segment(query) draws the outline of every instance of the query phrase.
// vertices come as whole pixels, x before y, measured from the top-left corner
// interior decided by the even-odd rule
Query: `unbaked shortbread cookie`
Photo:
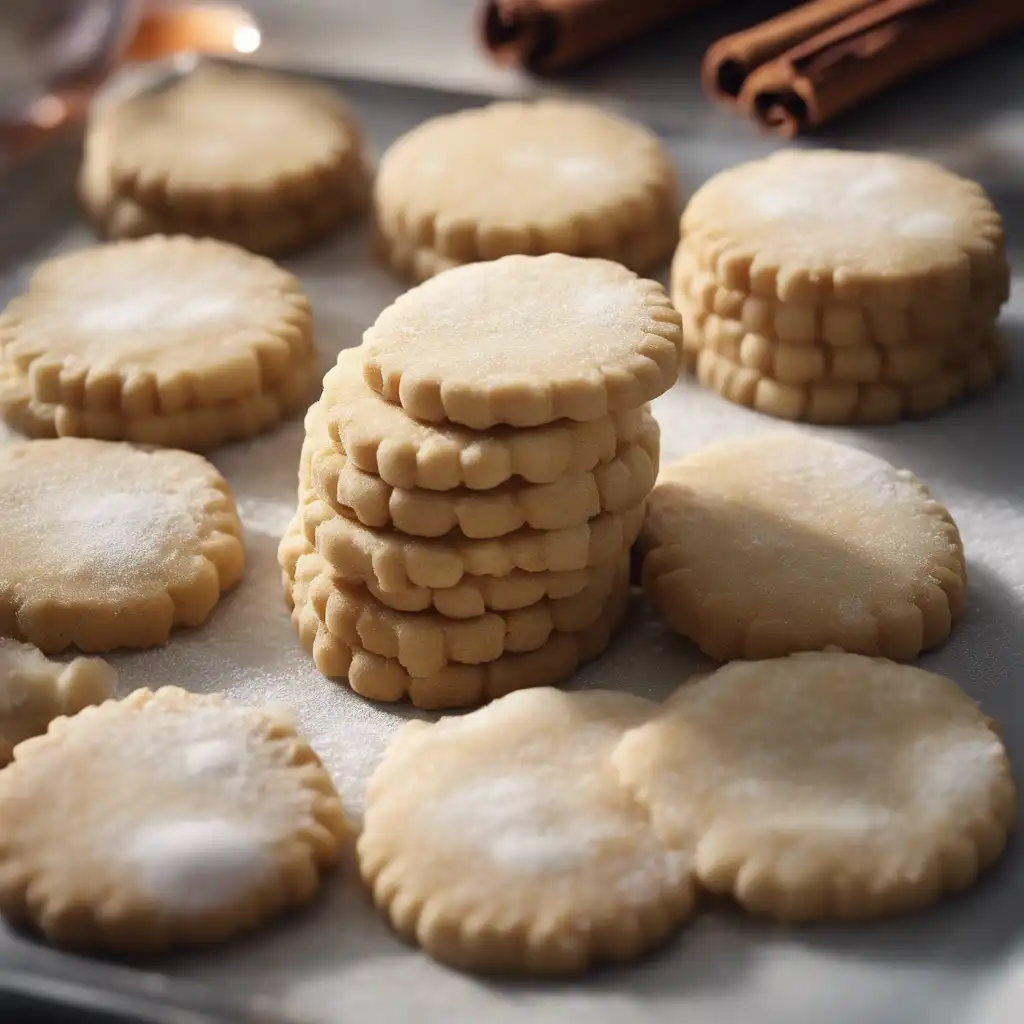
[[[0,416],[10,427],[31,438],[90,437],[105,440],[124,440],[136,443],[203,452],[227,443],[251,438],[272,428],[285,418],[305,406],[321,374],[319,360],[314,356],[296,364],[266,390],[243,398],[181,409],[177,412],[126,416],[116,409],[83,408],[34,401],[28,375],[0,363]]]
[[[428,120],[398,140],[383,156],[374,187],[374,204],[381,251],[399,272],[420,280],[453,265],[521,253],[560,252],[611,259],[646,274],[667,260],[675,243],[678,200],[676,174],[666,150],[654,134],[639,125],[583,104],[549,100],[534,103],[506,102]]]
[[[285,578],[286,593],[293,605],[292,622],[304,647],[312,654],[316,667],[328,678],[346,678],[353,691],[370,700],[393,702],[406,699],[418,707],[433,709],[471,707],[490,701],[513,691],[529,687],[554,685],[567,680],[581,663],[598,657],[607,647],[628,610],[629,594],[628,576],[621,568],[598,619],[584,629],[552,633],[545,643],[532,651],[506,653],[492,661],[478,664],[449,663],[428,675],[413,675],[401,662],[371,653],[360,644],[335,635],[318,613],[312,594],[315,584]]]
[[[643,503],[621,513],[604,513],[581,525],[559,530],[534,530],[526,527],[493,539],[469,539],[457,534],[441,538],[415,538],[390,530],[371,530],[357,521],[338,516],[331,507],[311,494],[300,495],[299,516],[306,537],[339,576],[353,582],[374,583],[383,591],[402,592],[413,586],[438,590],[457,586],[467,576],[503,577],[518,569],[527,572],[565,572],[588,568],[613,561],[635,542],[645,516]]]
[[[159,237],[88,248],[50,259],[33,273],[27,292],[12,301],[0,317],[0,359],[28,376],[32,400],[78,409],[112,411],[125,418],[143,418],[252,397],[272,388],[298,365],[313,359],[312,323],[308,301],[297,278],[265,259],[217,241]]]
[[[966,575],[961,537],[948,512],[916,477],[860,450],[788,431],[715,444],[664,469],[650,499],[643,534],[645,589],[673,629],[695,641],[704,652],[720,660],[770,657],[834,645],[849,651],[908,660],[945,642],[964,605]]]
[[[11,922],[32,924],[55,946],[136,953],[219,943],[309,899],[318,888],[321,873],[335,863],[350,832],[331,780],[312,750],[296,735],[292,721],[271,710],[232,705],[217,696],[199,696],[170,686],[154,692],[139,689],[123,701],[107,703],[53,723],[47,734],[18,746],[14,763],[0,774],[0,912]]]
[[[676,250],[671,269],[672,300],[678,309],[687,306],[701,321],[710,322],[712,318],[724,321],[723,333],[742,341],[749,334],[753,339],[749,345],[824,346],[834,352],[877,347],[883,359],[889,350],[917,345],[934,352],[959,345],[965,336],[972,338],[991,326],[1008,295],[1006,274],[971,280],[967,294],[925,291],[909,304],[878,303],[874,304],[830,298],[816,304],[786,300],[725,286],[716,275],[712,256],[695,253],[684,237]]]
[[[529,607],[541,601],[569,598],[581,593],[592,583],[594,568],[560,572],[534,572],[515,570],[503,576],[484,576],[464,575],[456,586],[445,588],[421,587],[411,583],[397,590],[382,590],[372,572],[362,572],[361,578],[347,579],[324,564],[302,530],[297,516],[290,524],[279,546],[278,559],[285,577],[293,579],[303,576],[296,566],[306,555],[317,561],[313,576],[326,571],[336,586],[362,585],[381,603],[397,611],[412,612],[434,610],[451,619],[466,619],[478,617],[489,611],[510,611]]]
[[[568,694],[542,689],[513,694],[475,713],[434,723],[410,722],[396,735],[369,784],[364,827],[357,844],[361,874],[397,931],[438,960],[464,970],[551,975],[577,973],[594,962],[630,962],[669,936],[692,912],[696,896],[689,854],[658,840],[645,814],[619,785],[609,759],[624,730],[639,726],[658,708],[634,695],[602,691]]]
[[[789,150],[719,173],[693,195],[682,218],[681,232],[689,248],[700,255],[724,287],[790,303],[814,305],[829,301],[886,307],[919,306],[932,297],[965,305],[972,286],[991,285],[1006,296],[1010,282],[1001,218],[980,186],[924,160],[900,155],[819,150]]]
[[[365,203],[367,175],[358,127],[350,108],[332,91],[261,71],[206,65],[161,87],[147,90],[122,101],[99,104],[90,119],[85,148],[82,197],[95,209],[98,182],[107,181],[110,201],[128,200],[172,218],[201,219],[211,224],[312,209],[339,192],[353,195],[350,209]]]
[[[650,811],[653,827],[665,843],[694,851],[697,878],[712,892],[732,895],[748,909],[787,921],[870,918],[922,909],[944,893],[966,888],[1000,855],[1016,813],[1016,792],[1006,751],[997,728],[951,680],[915,668],[843,653],[805,653],[778,660],[727,665],[712,675],[681,686],[655,718],[625,735],[612,757],[620,779]]]
[[[147,451],[129,445],[90,440],[60,439],[0,447],[0,633],[28,640],[49,654],[73,645],[84,651],[103,651],[121,647],[150,647],[166,642],[174,625],[198,626],[207,619],[223,592],[240,580],[244,565],[241,527],[229,487],[214,467],[198,455],[169,450]]]
[[[388,400],[400,404],[411,416],[431,422],[447,420],[481,430],[500,424],[527,428],[561,419],[587,421],[643,404],[666,391],[676,381],[682,345],[680,319],[660,284],[642,279],[616,263],[553,254],[539,257],[516,256],[454,269],[409,291],[384,311],[364,336],[363,366],[366,382]]]
[[[100,703],[112,696],[117,679],[117,673],[107,662],[97,658],[78,658],[66,664],[52,661],[31,645],[0,637],[0,768],[11,760],[14,748],[22,741],[45,732],[48,725],[55,717],[74,715],[87,706]]]
[[[394,487],[448,490],[461,486],[477,490],[492,489],[516,476],[535,484],[552,483],[562,477],[591,471],[600,463],[613,458],[620,443],[637,441],[643,431],[647,407],[632,408],[585,422],[560,421],[526,430],[498,426],[484,434],[449,423],[422,423],[410,417],[401,407],[384,399],[364,382],[362,366],[362,348],[341,351],[337,364],[324,378],[323,406],[331,439],[359,469],[377,476]]]
[[[696,357],[696,375],[704,386],[736,403],[781,419],[827,424],[887,423],[905,416],[928,416],[944,410],[965,396],[980,393],[993,385],[1009,365],[1012,351],[999,330],[991,329],[973,350],[947,359],[937,359],[931,373],[911,383],[898,384],[885,381],[866,383],[820,380],[802,384],[783,383],[755,369],[740,365],[710,349],[702,349]]]
[[[654,485],[659,461],[660,433],[656,419],[645,412],[644,427],[636,442],[622,442],[611,460],[600,463],[590,471],[567,475],[547,484],[528,484],[514,479],[484,492],[461,487],[445,491],[393,487],[377,476],[358,468],[330,439],[321,402],[311,407],[306,417],[306,435],[301,458],[300,484],[341,514],[374,529],[391,526],[408,536],[441,537],[455,530],[470,538],[497,538],[525,526],[539,530],[557,530],[580,525],[604,511],[621,512],[640,504]]]
[[[421,678],[435,674],[450,664],[478,665],[496,660],[504,654],[523,653],[541,649],[556,632],[581,632],[598,622],[613,591],[622,588],[628,580],[628,559],[624,554],[619,561],[593,570],[592,582],[579,594],[559,599],[546,599],[528,607],[502,612],[492,611],[468,620],[455,620],[432,611],[407,613],[389,609],[362,587],[342,584],[323,571],[310,584],[306,597],[330,632],[349,646],[364,648],[369,653],[396,660],[411,676]]]

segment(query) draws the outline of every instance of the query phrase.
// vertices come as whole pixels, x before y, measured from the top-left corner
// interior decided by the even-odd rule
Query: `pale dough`
[[[513,479],[483,492],[461,487],[441,492],[419,488],[394,488],[377,476],[360,469],[329,438],[322,402],[315,405],[307,413],[300,483],[340,514],[373,528],[389,527],[412,536],[441,537],[455,530],[469,538],[496,538],[526,526],[538,530],[558,530],[580,525],[604,511],[620,512],[640,504],[655,484],[660,448],[660,430],[652,415],[644,413],[644,427],[636,442],[621,442],[613,458],[596,466],[590,471],[566,475],[548,484],[529,484]]]
[[[0,910],[10,923],[34,925],[54,945],[77,949],[144,953],[179,947],[217,944],[312,898],[324,871],[336,862],[351,832],[330,778],[309,746],[296,735],[291,720],[272,710],[233,705],[216,695],[197,695],[167,686],[157,691],[137,690],[121,702],[109,702],[53,724],[47,734],[19,745],[14,763],[0,774]]]
[[[35,271],[24,294],[14,299],[0,316],[0,359],[27,377],[32,401],[87,411],[107,411],[126,419],[165,415],[256,396],[288,376],[296,364],[309,363],[314,354],[309,303],[297,278],[269,261],[230,245],[208,239],[155,236],[144,239],[86,248],[48,260]]]
[[[475,490],[491,489],[517,476],[530,483],[551,483],[566,475],[591,471],[600,463],[613,458],[619,444],[637,440],[642,431],[648,409],[640,406],[585,422],[562,421],[525,430],[499,426],[485,433],[447,423],[422,423],[410,417],[401,407],[385,400],[365,383],[362,370],[363,348],[342,350],[336,366],[326,374],[322,401],[331,438],[360,469],[378,476],[393,487],[447,490],[462,486]]]
[[[692,251],[699,253],[724,287],[784,301],[812,305],[827,301],[901,307],[919,305],[936,295],[943,302],[965,303],[973,284],[985,282],[1005,294],[1009,280],[1002,220],[980,186],[921,159],[896,154],[824,150],[786,150],[717,174],[693,195],[682,217],[681,234]]]
[[[714,444],[664,469],[649,502],[642,539],[645,588],[658,609],[675,630],[695,641],[704,652],[720,660],[770,657],[834,645],[850,651],[908,660],[945,642],[964,605],[966,575],[961,537],[950,515],[917,478],[865,452],[790,430]]]
[[[100,703],[112,696],[117,679],[117,673],[107,662],[97,658],[78,658],[66,664],[52,661],[31,645],[0,637],[0,768],[12,759],[14,748],[22,741],[44,732],[51,721],[61,715],[73,715],[87,706]]]
[[[564,418],[583,422],[642,405],[666,391],[676,381],[682,346],[680,319],[660,284],[641,279],[617,263],[552,254],[538,257],[518,256],[456,268],[408,291],[382,313],[363,337],[363,369],[366,382],[385,398],[402,406],[410,415],[429,422],[450,421],[481,430],[500,424],[529,428]]]
[[[651,721],[626,734],[612,757],[621,781],[649,810],[657,835],[674,846],[693,851],[698,879],[710,891],[734,896],[747,909],[788,921],[869,918],[921,909],[946,892],[967,888],[1001,853],[1016,812],[1016,792],[1006,751],[997,728],[952,681],[918,669],[853,654],[803,653],[779,660],[732,664],[707,677],[682,685]]]
[[[84,651],[105,651],[120,647],[150,647],[166,642],[174,625],[198,626],[207,619],[223,592],[239,581],[245,566],[240,524],[229,486],[214,467],[200,456],[179,451],[139,449],[127,444],[66,438],[0,447],[0,520],[5,525],[0,540],[0,633],[28,640],[49,654],[73,645]]]
[[[392,265],[403,274],[422,279],[449,266],[520,253],[560,252],[611,259],[644,274],[657,269],[668,257],[677,238],[678,194],[675,169],[662,143],[646,128],[588,105],[560,100],[504,102],[430,119],[396,141],[383,156],[374,187],[376,226]]]
[[[545,688],[512,694],[470,715],[434,723],[410,722],[396,735],[369,784],[364,827],[357,846],[362,875],[398,933],[442,962],[465,970],[545,975],[578,973],[594,962],[630,962],[663,940],[692,913],[695,895],[688,853],[662,843],[652,832],[646,815],[617,783],[609,758],[623,731],[644,722],[657,706],[632,695],[602,691],[567,694]]]

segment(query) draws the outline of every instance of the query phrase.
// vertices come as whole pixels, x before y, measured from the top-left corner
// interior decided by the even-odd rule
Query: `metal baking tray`
[[[330,880],[316,905],[221,951],[126,965],[60,954],[0,927],[0,1021],[143,1021],[164,1024],[252,1021],[340,1024],[351,1021],[498,1024],[652,1024],[754,1021],[764,1024],[882,1024],[1002,1024],[1024,1018],[1024,850],[1014,841],[1000,865],[976,889],[917,918],[867,926],[788,929],[746,917],[724,905],[709,906],[664,949],[635,967],[598,973],[564,984],[491,982],[450,972],[399,941],[376,914],[348,863]],[[389,737],[415,709],[371,704],[319,675],[293,635],[281,594],[275,547],[294,509],[301,417],[265,437],[218,451],[212,456],[235,490],[246,532],[248,567],[244,582],[224,599],[204,629],[179,632],[165,649],[112,657],[121,674],[121,691],[166,684],[291,705],[337,783],[349,812],[360,814],[363,786]],[[949,645],[922,663],[953,676],[1003,724],[1013,760],[1024,777],[1024,480],[1019,453],[1024,375],[1018,367],[992,392],[934,419],[869,430],[820,431],[856,443],[920,474],[950,507],[964,533],[971,575],[968,611]],[[79,143],[68,137],[0,184],[0,302],[17,292],[33,265],[54,253],[94,241],[73,198]],[[325,368],[340,349],[358,344],[362,332],[404,287],[372,260],[365,225],[287,263],[305,282],[312,300]],[[606,655],[574,676],[572,687],[614,687],[661,699],[701,663],[693,647],[672,635],[636,596],[627,626]],[[700,136],[689,112],[676,119],[642,102],[625,107],[664,133],[688,191],[721,167],[762,154],[776,145],[714,115],[699,114]],[[663,432],[663,458],[669,461],[719,438],[778,428],[782,425],[733,406],[684,380],[655,404]],[[361,116],[375,152],[427,117],[483,102],[483,97],[415,87],[336,81]],[[1024,180],[1002,166],[987,183],[1004,210],[1018,258],[1024,255]],[[1024,281],[1018,278],[1004,324],[1021,360],[1024,355]],[[903,129],[889,118],[890,138],[854,129],[848,145],[899,148]],[[949,149],[940,138],[937,148],[976,168],[988,166],[985,147]],[[915,103],[902,101],[912,129]],[[906,133],[921,150],[921,131]],[[39,996],[55,1000],[48,1016]]]

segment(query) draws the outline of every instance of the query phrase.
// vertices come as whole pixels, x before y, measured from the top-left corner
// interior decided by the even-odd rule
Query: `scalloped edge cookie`
[[[787,429],[716,443],[666,468],[650,497],[642,538],[644,586],[653,604],[676,632],[693,640],[705,653],[721,661],[774,657],[833,645],[854,653],[908,660],[944,644],[964,608],[967,580],[962,540],[950,513],[914,475],[862,450]],[[930,530],[929,541],[908,553],[906,536],[911,531]],[[891,541],[886,531],[901,513],[900,536]],[[861,498],[847,521],[845,496]],[[743,574],[728,570],[733,561],[743,565]],[[797,500],[794,489],[800,485],[807,491]]]

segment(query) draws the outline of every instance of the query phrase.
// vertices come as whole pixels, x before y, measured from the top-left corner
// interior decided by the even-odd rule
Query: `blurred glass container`
[[[148,61],[179,53],[251,54],[261,46],[260,31],[245,9],[237,5],[135,0],[0,0],[0,141],[8,150],[28,133],[49,130],[70,119],[74,120],[84,110],[89,98],[115,66],[124,61]]]

